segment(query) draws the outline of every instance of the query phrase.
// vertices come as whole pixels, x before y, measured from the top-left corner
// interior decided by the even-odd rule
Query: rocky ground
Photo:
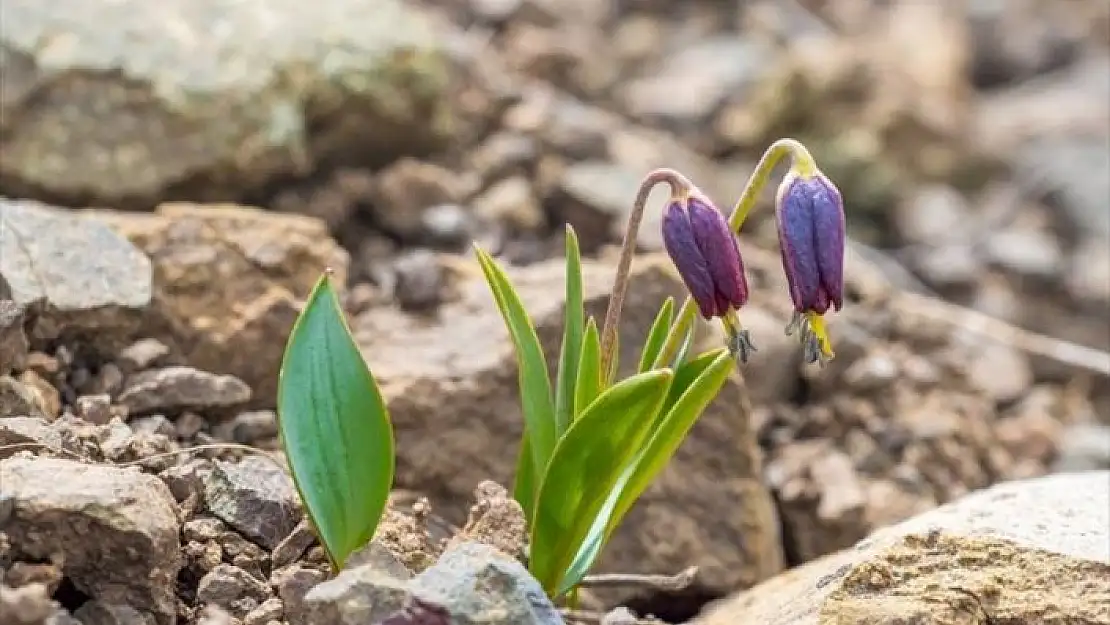
[[[1002,481],[1110,467],[1110,8],[1098,0],[931,3],[516,0],[401,0],[76,2],[63,13],[41,1],[5,0],[0,36],[0,613],[21,625],[360,623],[373,618],[361,596],[416,623],[435,623],[436,605],[446,605],[465,622],[559,623],[517,561],[524,536],[519,512],[496,483],[509,485],[521,428],[511,345],[466,247],[475,240],[507,261],[549,354],[557,350],[561,319],[561,222],[574,223],[584,246],[587,305],[604,311],[618,237],[640,177],[654,166],[677,167],[727,207],[768,143],[782,135],[803,139],[846,196],[849,217],[848,306],[831,320],[838,357],[825,371],[802,367],[798,347],[782,332],[790,313],[766,196],[742,237],[754,295],[744,316],[760,351],[708,410],[674,460],[614,537],[599,570],[651,574],[700,567],[694,585],[679,593],[598,591],[586,598],[591,611],[619,605],[675,623],[693,618],[707,601],[753,588],[704,611],[703,623],[831,623],[842,613],[861,623],[916,622],[943,604],[949,622],[1109,623],[1107,579],[1105,472],[1034,479],[961,498]],[[360,566],[332,580],[278,454],[273,398],[284,339],[303,299],[325,265],[337,271],[354,332],[387,397],[400,450],[394,506]],[[659,247],[657,196],[643,228],[620,344],[633,353],[662,298],[682,291]],[[167,453],[223,441],[268,453],[220,450]],[[480,597],[463,590],[476,584],[502,589]],[[707,326],[704,345],[720,344]]]

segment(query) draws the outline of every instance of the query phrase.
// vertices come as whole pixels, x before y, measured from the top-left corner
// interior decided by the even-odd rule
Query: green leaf
[[[477,257],[514,344],[518,367],[519,389],[528,442],[533,464],[533,476],[543,475],[557,439],[554,406],[544,353],[530,319],[519,297],[504,272],[488,254],[475,245]],[[531,507],[531,501],[518,501],[522,506]]]
[[[673,320],[674,308],[674,297],[668,297],[664,302],[649,331],[641,355],[638,371],[643,372],[651,369],[657,357],[665,342]]]
[[[541,485],[531,536],[530,567],[533,574],[550,596],[558,596],[567,568],[571,564],[596,517],[622,472],[645,439],[671,384],[673,373],[667,368],[636,375],[613,385],[588,406],[558,443]]]
[[[586,407],[596,399],[601,392],[602,386],[600,371],[600,338],[595,319],[591,316],[587,323],[582,345],[578,370],[578,378],[575,391],[575,419],[584,411]]]
[[[687,358],[694,341],[696,334],[696,326],[692,324],[685,330],[685,335],[676,355],[673,363],[669,363],[671,367],[677,367],[687,362]]]
[[[670,389],[663,413],[654,425],[647,441],[625,468],[591,526],[588,534],[560,586],[560,592],[565,592],[579,583],[593,565],[604,546],[630,509],[673,456],[702,412],[717,395],[727,379],[734,360],[725,348],[706,353],[679,368]]]
[[[532,520],[535,498],[538,493],[533,466],[533,459],[527,430],[523,435],[519,446],[514,480],[513,497],[521,505],[525,519],[530,528]]]
[[[565,238],[566,272],[564,329],[557,376],[555,408],[557,436],[561,436],[573,420],[576,382],[583,336],[584,319],[582,273],[580,253],[577,237],[572,227],[567,224]]]
[[[289,336],[280,371],[277,398],[279,432],[294,481],[334,569],[340,570],[351,553],[370,541],[385,508],[394,475],[394,442],[388,411],[375,381],[351,335],[327,273],[315,285]]]

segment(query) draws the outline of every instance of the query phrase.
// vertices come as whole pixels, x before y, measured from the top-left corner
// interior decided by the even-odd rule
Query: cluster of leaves
[[[674,327],[674,300],[664,302],[643,345],[636,373],[614,381],[617,360],[604,372],[598,325],[585,315],[580,254],[575,232],[568,227],[566,235],[566,301],[564,331],[554,385],[550,380],[546,358],[529,315],[503,269],[480,248],[477,257],[515,347],[525,433],[519,450],[514,495],[525,511],[530,530],[529,569],[552,598],[572,591],[587,573],[620,522],[679,447],[692,425],[724,384],[735,360],[724,347],[688,359],[689,336],[672,361],[659,366],[660,355]],[[277,391],[280,433],[295,483],[335,571],[341,569],[350,555],[371,540],[387,502],[394,471],[394,444],[389,415],[377,385],[350,333],[328,274],[323,275],[314,288],[289,338]]]

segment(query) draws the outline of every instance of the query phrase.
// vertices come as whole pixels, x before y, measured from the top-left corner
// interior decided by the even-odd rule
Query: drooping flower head
[[[802,328],[802,339],[807,349],[808,362],[829,360],[834,356],[822,316],[832,307],[839,312],[843,304],[843,275],[845,240],[845,216],[842,197],[835,185],[816,168],[809,171],[791,170],[780,184],[776,199],[776,216],[782,260],[796,314],[787,331]]]
[[[708,199],[694,189],[672,196],[665,210],[662,225],[664,246],[703,317],[708,320],[714,317],[721,318],[730,336],[730,347],[744,362],[751,351],[755,351],[746,332],[740,328],[736,313],[748,300],[749,290],[742,259],[736,238],[723,215]]]

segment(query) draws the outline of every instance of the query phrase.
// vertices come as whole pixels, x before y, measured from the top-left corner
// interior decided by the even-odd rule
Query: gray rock
[[[224,609],[234,616],[241,618],[255,609],[272,595],[269,586],[241,568],[227,564],[219,564],[201,578],[197,587],[197,601],[204,605],[214,605]]]
[[[209,473],[214,469],[211,460],[200,458],[192,458],[182,463],[174,465],[161,472],[159,476],[168,487],[176,500],[181,503],[191,496],[199,498],[204,496],[204,483]]]
[[[1057,277],[1064,265],[1063,253],[1057,238],[1042,230],[1035,230],[1024,228],[1011,228],[991,233],[987,238],[985,247],[988,258],[1002,268],[1020,276],[1050,279]]]
[[[491,546],[475,543],[462,543],[446,551],[434,565],[416,577],[411,584],[412,592],[421,599],[446,608],[452,614],[451,625],[508,624],[517,625],[563,625],[563,620],[538,583],[519,562],[506,556]]]
[[[343,570],[333,579],[318,584],[308,591],[298,609],[286,613],[291,625],[359,625],[378,622],[403,609],[409,602],[411,596],[407,588],[407,583],[371,566],[366,565]]]
[[[261,187],[275,177],[301,172],[316,162],[353,150],[383,165],[402,154],[434,150],[461,130],[447,93],[459,73],[448,72],[448,41],[419,8],[396,0],[331,0],[311,5],[293,0],[172,0],[154,5],[139,1],[78,3],[63,12],[31,0],[6,1],[0,39],[3,45],[4,109],[1,175],[15,187],[89,204],[150,203],[187,180],[204,180],[197,192],[223,198]],[[55,33],[67,33],[66,45],[42,46]]]
[[[75,216],[33,201],[0,199],[0,274],[0,298],[13,300],[16,305],[32,310],[34,338],[51,339],[60,335],[80,333],[91,338],[98,347],[113,351],[122,334],[136,326],[152,298],[152,270],[150,260],[127,240],[101,224],[92,224]],[[12,20],[4,19],[5,29]],[[5,164],[10,162],[6,153]]]
[[[8,299],[0,293],[0,353],[4,354],[4,359],[0,361],[0,376],[10,374],[13,369],[23,369],[24,361],[29,350],[29,342],[23,327],[26,317],[24,308],[18,304],[14,300]],[[0,277],[0,291],[5,288]]]
[[[176,612],[175,584],[180,562],[178,533],[179,523],[173,498],[164,484],[155,477],[136,471],[59,459],[14,457],[0,461],[0,484],[15,500],[13,513],[4,527],[14,548],[27,557],[45,559],[60,553],[63,557],[63,572],[78,589],[90,597],[111,604],[128,605],[140,611],[152,613],[160,625],[172,625]]]
[[[282,568],[292,563],[303,555],[305,551],[317,541],[317,537],[307,518],[301,520],[292,531],[275,546],[271,554],[271,564],[274,569]]]
[[[142,613],[130,606],[110,604],[95,600],[86,602],[74,612],[74,617],[83,625],[155,625],[156,621],[151,615]]]
[[[395,275],[394,296],[402,309],[412,312],[426,312],[432,310],[442,302],[446,286],[445,272],[434,252],[418,249],[403,254],[392,264]]]
[[[406,580],[412,578],[413,574],[391,549],[384,544],[378,539],[373,539],[367,545],[351,554],[344,566],[351,567],[366,566],[385,573],[394,578],[401,580]]]
[[[280,622],[284,613],[284,606],[280,599],[275,597],[272,597],[262,602],[259,606],[246,615],[243,619],[244,625],[267,625],[272,622]]]
[[[278,436],[278,430],[276,413],[271,410],[257,410],[239,413],[231,421],[220,424],[214,429],[214,433],[220,438],[234,441],[241,444],[251,444]]]
[[[615,163],[604,161],[585,161],[571,164],[563,174],[559,184],[559,193],[553,203],[558,219],[574,226],[583,251],[596,251],[600,246],[620,240],[632,203],[640,184],[642,174]],[[646,214],[641,231],[648,232],[656,221],[653,214]]]
[[[0,420],[0,446],[23,444],[41,445],[45,449],[60,450],[63,445],[62,437],[58,430],[42,418],[34,417],[11,417]],[[0,450],[0,458],[5,458],[18,453],[21,449]]]
[[[210,373],[185,366],[171,366],[165,368],[142,371],[128,378],[117,400],[134,415],[162,411],[169,412],[187,409],[216,409],[225,410],[246,404],[251,399],[251,389],[241,380],[231,375]]]
[[[757,82],[772,65],[768,62],[771,49],[761,42],[733,36],[719,36],[701,39],[692,45],[667,56],[664,65],[651,75],[628,83],[623,94],[628,109],[636,116],[649,121],[660,121],[689,127],[707,122],[709,117],[729,98],[744,99],[746,90]]]
[[[440,204],[459,202],[466,191],[462,181],[456,173],[441,166],[408,158],[393,163],[379,174],[372,194],[373,210],[376,218],[388,232],[412,241],[422,234],[423,211]]]
[[[75,416],[93,424],[102,425],[108,423],[115,415],[112,410],[111,397],[106,394],[101,394],[97,395],[87,395],[76,398],[73,408]]]
[[[205,500],[207,507],[212,513],[261,545],[272,550],[294,529],[301,517],[298,496],[291,479],[281,468],[265,458],[257,456],[248,456],[236,463],[217,461],[214,468],[205,481]]]
[[[312,588],[326,579],[325,572],[296,564],[282,568],[276,568],[271,575],[270,581],[278,596],[284,603],[286,616],[290,623],[304,622],[304,601],[307,594]]]
[[[152,338],[144,338],[133,343],[119,352],[116,360],[126,374],[160,365],[164,359],[170,355],[170,348],[159,340]]]
[[[1110,425],[1096,424],[1081,424],[1067,427],[1060,439],[1057,459],[1052,467],[1055,472],[1074,472],[1110,469]]]

